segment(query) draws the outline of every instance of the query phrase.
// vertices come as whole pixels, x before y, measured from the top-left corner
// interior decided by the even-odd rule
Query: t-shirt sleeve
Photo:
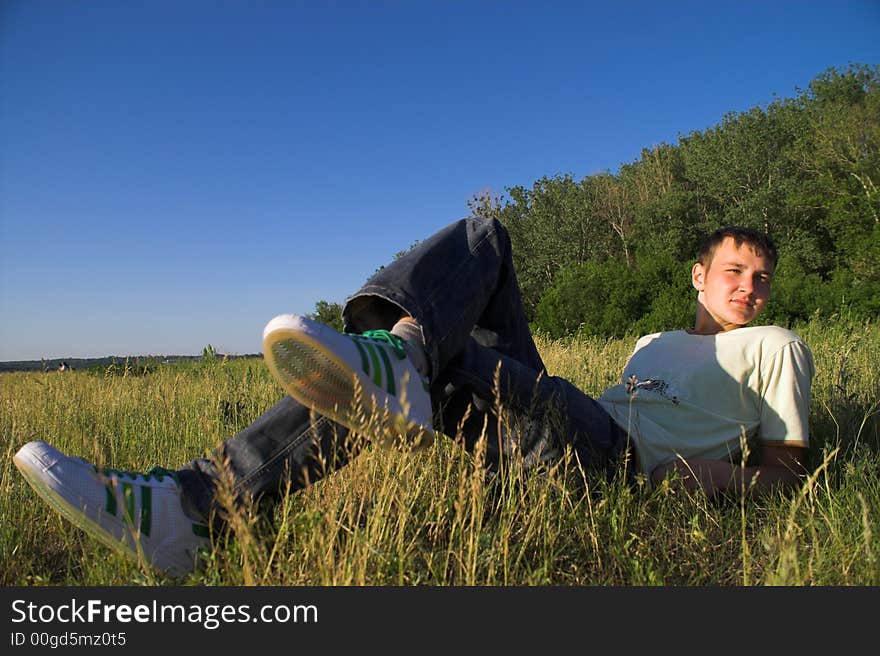
[[[758,437],[761,442],[805,447],[809,445],[809,430],[808,421],[811,383],[814,373],[814,364],[811,352],[804,342],[798,340],[790,342],[779,349],[761,368],[763,392]]]

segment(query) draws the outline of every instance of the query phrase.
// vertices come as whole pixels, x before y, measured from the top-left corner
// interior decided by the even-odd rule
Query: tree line
[[[786,326],[819,315],[830,317],[843,312],[855,320],[880,317],[880,72],[877,66],[854,64],[843,70],[828,68],[794,96],[725,115],[717,126],[679,136],[677,143],[645,148],[634,162],[577,180],[569,174],[540,178],[531,187],[509,186],[503,195],[480,194],[467,202],[471,216],[499,219],[509,231],[526,312],[533,328],[555,338],[575,334],[618,336],[691,326],[695,294],[689,282],[699,238],[720,226],[736,224],[763,230],[773,238],[780,252],[770,305],[759,321]],[[313,317],[341,328],[341,305],[319,300]]]
[[[570,174],[541,178],[530,187],[508,187],[505,197],[476,196],[468,203],[472,216],[496,217],[508,228],[527,313],[534,327],[554,337],[578,333],[616,336],[689,326],[693,320],[694,296],[689,273],[700,237],[723,225],[736,224],[763,230],[773,238],[781,252],[770,305],[762,321],[786,326],[819,313],[828,316],[844,311],[853,317],[870,318],[880,315],[880,152],[880,68],[853,64],[845,70],[827,69],[795,96],[725,116],[717,126],[678,137],[678,143],[654,146],[614,173],[608,171],[575,180]]]

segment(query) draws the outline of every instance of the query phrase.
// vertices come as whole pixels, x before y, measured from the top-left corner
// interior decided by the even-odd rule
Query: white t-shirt
[[[814,372],[812,353],[797,334],[776,326],[742,327],[713,335],[694,335],[682,330],[650,334],[639,339],[622,375],[621,383],[606,390],[597,400],[621,427],[627,430],[635,447],[641,470],[649,474],[655,467],[679,458],[728,460],[740,452],[742,436],[764,442],[806,447],[809,441],[808,416],[811,382]]]

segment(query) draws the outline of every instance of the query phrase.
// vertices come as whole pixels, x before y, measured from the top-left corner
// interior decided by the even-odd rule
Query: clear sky
[[[318,299],[341,302],[394,253],[467,213],[467,200],[485,188],[493,193],[565,172],[578,178],[635,160],[644,148],[713,126],[726,114],[794,95],[827,67],[880,63],[880,4],[877,0],[642,2],[360,1],[1,0],[0,5],[0,360],[121,355],[197,354],[210,342],[220,353],[257,353],[263,324],[280,312],[310,313]]]

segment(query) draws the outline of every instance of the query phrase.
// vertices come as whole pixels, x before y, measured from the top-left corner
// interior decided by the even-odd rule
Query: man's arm
[[[743,467],[722,461],[691,459],[686,461],[681,459],[659,466],[652,471],[651,478],[655,485],[674,472],[678,472],[678,481],[688,490],[703,489],[709,497],[723,491],[732,491],[738,494],[743,490],[754,496],[763,494],[777,487],[788,488],[798,485],[806,472],[803,464],[806,451],[803,447],[780,445],[762,445],[759,452],[759,465]]]

